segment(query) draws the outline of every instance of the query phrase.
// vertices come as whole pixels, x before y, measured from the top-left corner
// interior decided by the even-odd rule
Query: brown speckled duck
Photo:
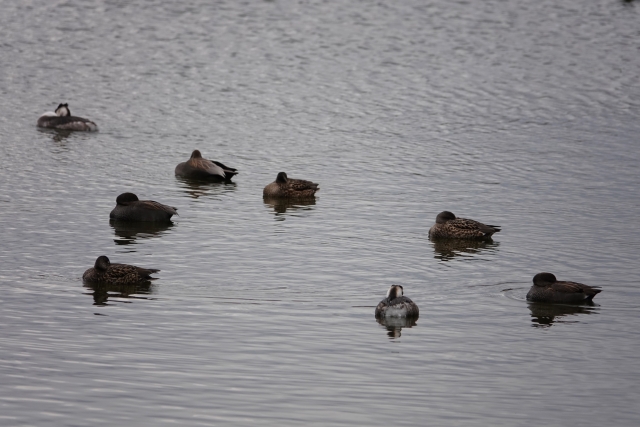
[[[110,213],[110,218],[119,221],[136,221],[159,222],[169,222],[171,217],[177,213],[177,209],[154,201],[140,201],[135,194],[127,192],[119,195],[116,200],[117,205]]]
[[[263,189],[263,198],[301,199],[307,199],[314,198],[316,193],[319,189],[317,184],[310,181],[288,178],[286,172],[280,172],[277,176],[276,181],[269,184]]]
[[[575,303],[586,302],[591,301],[597,294],[601,292],[601,289],[579,283],[566,281],[557,281],[556,276],[550,273],[543,272],[535,275],[533,279],[533,284],[526,296],[527,301],[538,302]]]
[[[392,285],[389,289],[386,296],[377,306],[375,310],[375,317],[378,318],[392,317],[413,318],[417,319],[419,316],[419,310],[417,305],[412,300],[407,297],[403,296],[403,287],[399,285]]]
[[[198,150],[194,150],[191,155],[190,159],[177,165],[175,169],[175,175],[178,176],[189,179],[196,179],[220,181],[225,181],[230,182],[232,177],[239,173],[237,169],[226,166],[219,162],[206,159],[203,158],[201,152]]]
[[[441,238],[470,239],[468,238],[478,239],[489,238],[495,233],[500,231],[499,226],[487,225],[474,220],[462,218],[457,218],[452,212],[444,211],[437,215],[436,222],[429,231],[429,237],[436,239]]]
[[[122,264],[112,264],[107,256],[99,256],[95,262],[94,267],[85,271],[83,275],[83,281],[86,283],[107,283],[117,285],[131,285],[143,283],[156,279],[149,276],[152,274],[161,271],[157,269],[147,269],[130,265]]]
[[[97,131],[98,129],[97,125],[92,121],[84,118],[73,116],[71,114],[67,103],[63,104],[59,104],[55,112],[47,112],[38,118],[37,123],[37,127],[50,128],[62,130],[89,131]]]

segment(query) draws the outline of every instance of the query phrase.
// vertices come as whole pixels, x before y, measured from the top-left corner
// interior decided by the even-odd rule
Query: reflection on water
[[[174,226],[174,223],[134,222],[120,221],[110,220],[109,223],[117,237],[114,241],[117,245],[125,245],[134,244],[137,239],[142,239],[155,237],[164,234],[163,232]]]
[[[567,316],[581,314],[591,314],[597,312],[592,308],[596,306],[593,302],[590,302],[579,305],[547,304],[545,303],[528,303],[531,312],[532,320],[532,326],[546,328],[551,327],[553,323],[568,323],[577,322],[578,320],[569,321],[561,318]]]
[[[46,129],[38,128],[38,132],[45,134],[47,134],[51,137],[53,141],[57,143],[61,146],[66,146],[66,141],[71,135],[74,132],[69,130],[50,129]]]
[[[500,242],[495,242],[491,239],[480,240],[464,239],[439,239],[437,240],[432,240],[435,254],[434,258],[439,259],[442,261],[449,261],[456,257],[469,257],[486,250],[491,251],[497,251]]]
[[[216,195],[230,192],[236,190],[236,182],[206,180],[188,179],[181,177],[176,177],[185,193],[191,197],[196,199],[203,196]]]
[[[417,318],[411,318],[392,317],[388,318],[378,318],[375,320],[387,330],[387,334],[389,338],[393,339],[401,337],[401,332],[402,328],[410,328],[417,325]]]
[[[283,220],[285,219],[283,215],[286,214],[287,210],[294,211],[300,210],[301,211],[309,211],[314,209],[310,207],[316,204],[316,199],[301,200],[293,201],[294,200],[271,198],[263,198],[265,205],[273,209],[277,220]]]
[[[108,305],[107,301],[109,297],[114,298],[141,299],[149,299],[148,297],[134,296],[138,294],[153,294],[153,287],[151,281],[148,281],[143,283],[133,285],[97,284],[91,284],[85,283],[84,286],[92,290],[93,292],[84,294],[88,295],[92,295],[94,301],[93,305],[102,306]]]

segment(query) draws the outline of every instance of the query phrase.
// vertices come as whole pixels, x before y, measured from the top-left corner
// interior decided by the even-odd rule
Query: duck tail
[[[588,297],[584,299],[587,301],[592,301],[595,296],[602,291],[601,289],[591,288],[591,292],[593,292],[587,296]]]

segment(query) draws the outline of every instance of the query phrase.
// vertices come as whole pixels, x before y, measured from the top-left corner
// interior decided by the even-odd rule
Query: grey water
[[[639,121],[640,93],[640,3],[613,0],[573,1],[264,1],[1,1],[0,23],[0,426],[350,425],[528,426],[532,425],[637,426],[640,422],[640,278]],[[534,274],[541,272],[603,288],[592,305],[535,305],[524,300]],[[117,195],[126,191],[178,208],[172,225],[131,227],[108,222]],[[490,243],[446,244],[430,242],[426,233],[442,210],[503,227]],[[117,262],[162,269],[148,286],[90,288],[80,278],[100,254]],[[233,184],[192,183],[177,179],[172,170],[195,149],[240,171]],[[261,191],[280,171],[321,184],[316,202],[289,204],[264,202]],[[399,284],[420,307],[421,317],[413,324],[375,322],[373,310],[391,284]],[[97,122],[97,134],[37,129],[36,117],[66,101],[74,114]]]

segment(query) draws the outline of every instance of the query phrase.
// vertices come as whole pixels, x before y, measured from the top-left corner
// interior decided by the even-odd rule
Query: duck
[[[556,276],[551,273],[543,272],[536,274],[533,278],[533,285],[527,293],[526,297],[527,301],[538,302],[567,303],[573,303],[590,302],[602,290],[598,288],[575,282],[565,281],[557,281]]]
[[[457,218],[452,212],[444,211],[437,215],[436,222],[429,230],[429,237],[436,239],[441,238],[470,239],[468,238],[483,239],[490,239],[493,234],[501,231],[499,226],[487,225],[471,219]]]
[[[170,222],[171,217],[177,214],[177,209],[151,200],[139,200],[136,194],[127,192],[119,195],[116,199],[117,206],[110,212],[110,219],[121,221],[134,221],[157,222]]]
[[[305,180],[288,178],[287,174],[284,172],[279,172],[275,181],[265,186],[262,197],[270,199],[274,198],[287,199],[310,199],[315,197],[315,193],[319,190],[318,184]]]
[[[239,173],[237,169],[226,166],[220,162],[204,159],[200,151],[196,149],[192,153],[190,159],[177,165],[175,169],[175,175],[185,178],[192,179],[212,179],[218,181],[222,181],[231,182],[231,178]]]
[[[92,121],[81,117],[72,116],[67,103],[60,103],[54,112],[47,112],[40,116],[37,121],[37,127],[48,128],[62,130],[87,131],[97,131],[98,129],[97,125]]]
[[[391,317],[412,318],[418,319],[419,315],[419,311],[418,307],[410,298],[403,296],[403,287],[399,285],[392,285],[389,289],[385,297],[377,306],[375,310],[375,316],[377,319]]]
[[[108,257],[103,255],[98,257],[95,262],[94,267],[87,269],[82,276],[84,283],[107,283],[115,285],[132,285],[144,283],[157,278],[150,277],[151,274],[161,271],[158,269],[147,269],[131,265],[111,263]]]

